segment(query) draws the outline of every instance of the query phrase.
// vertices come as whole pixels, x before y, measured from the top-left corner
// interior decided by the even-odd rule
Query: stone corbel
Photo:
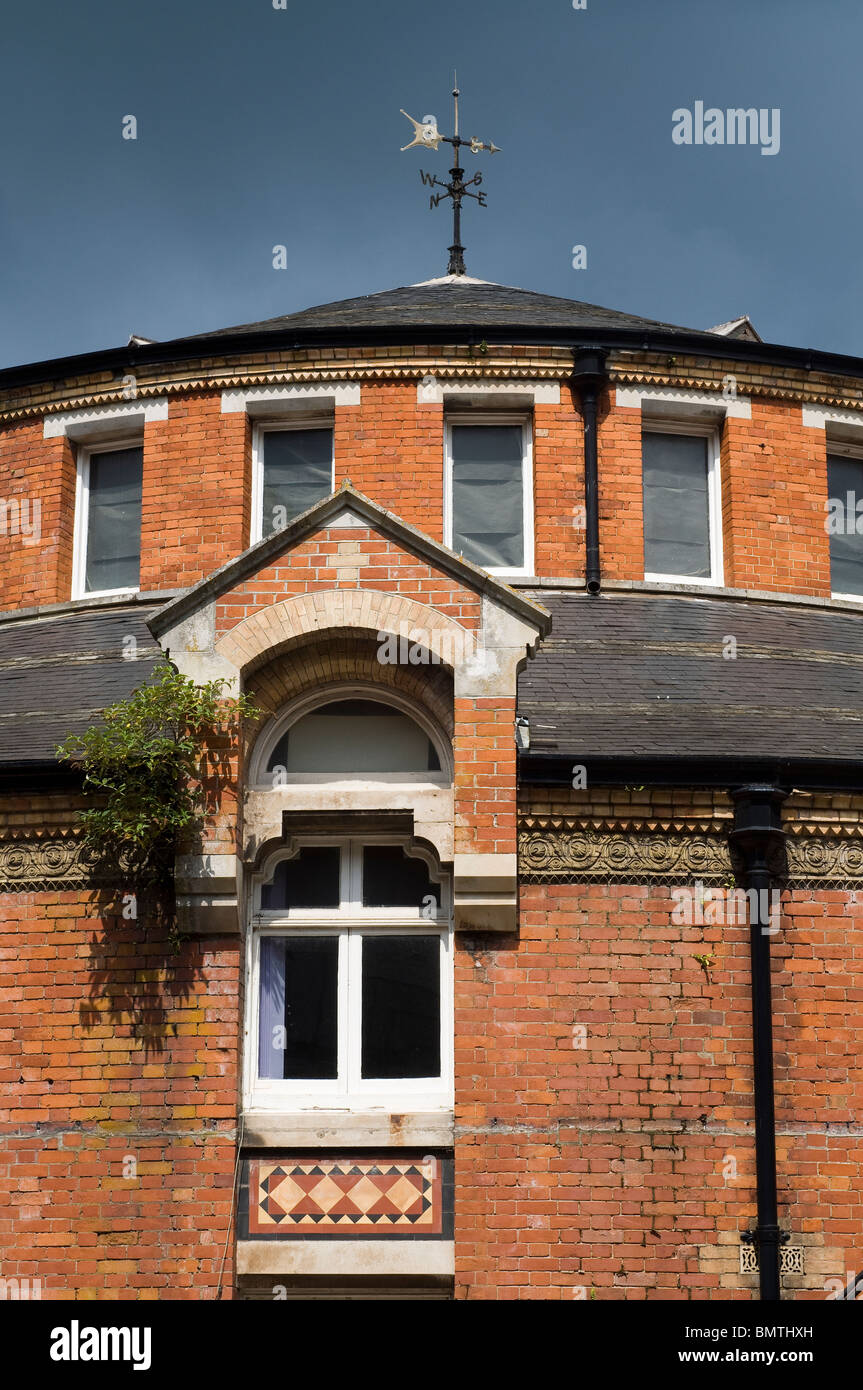
[[[177,856],[175,869],[177,918],[180,931],[188,935],[237,935],[241,933],[242,873],[242,862],[236,855],[214,854]]]
[[[518,896],[517,855],[504,853],[477,854],[457,853],[454,857],[454,924],[456,931],[491,932],[515,932],[518,921]]]

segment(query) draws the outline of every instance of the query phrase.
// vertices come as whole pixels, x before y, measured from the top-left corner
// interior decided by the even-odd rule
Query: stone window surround
[[[357,383],[328,382],[307,384],[261,386],[223,390],[221,397],[221,413],[244,413],[257,418],[277,417],[293,409],[332,412],[340,406],[359,406],[361,402],[361,386]]]
[[[561,401],[561,388],[559,382],[519,380],[480,379],[464,381],[441,380],[432,371],[417,383],[417,405],[451,405],[462,408],[478,405],[485,408],[526,409],[538,404],[559,405]]]
[[[644,386],[627,387],[615,386],[615,399],[617,408],[639,409],[645,417],[660,420],[664,418],[705,423],[721,424],[726,418],[733,418],[751,420],[751,400],[737,394],[725,396],[722,391],[699,391],[673,388]]]
[[[169,419],[169,403],[167,398],[138,400],[49,415],[43,419],[43,439],[64,437],[77,444],[98,444],[107,437],[120,435],[139,440],[147,423]]]

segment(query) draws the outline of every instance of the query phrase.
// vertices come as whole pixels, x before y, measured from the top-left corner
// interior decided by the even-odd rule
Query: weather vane
[[[469,191],[472,185],[481,186],[482,176],[479,172],[471,179],[464,181],[464,171],[460,166],[460,147],[467,147],[474,155],[485,149],[493,154],[500,151],[493,143],[484,143],[475,137],[468,140],[459,137],[459,112],[458,107],[459,91],[456,77],[454,81],[454,135],[450,137],[440,134],[435,115],[426,115],[421,121],[417,121],[402,109],[401,113],[414,125],[414,139],[401,149],[406,150],[416,146],[436,150],[441,142],[449,143],[454,149],[455,166],[450,170],[451,180],[445,182],[421,170],[421,178],[424,184],[441,187],[446,192],[430,195],[430,206],[437,207],[443,198],[451,198],[453,207],[453,244],[448,248],[450,253],[448,275],[465,275],[464,248],[461,242],[461,207],[464,196],[475,198],[481,206],[487,206],[484,192],[473,193]]]

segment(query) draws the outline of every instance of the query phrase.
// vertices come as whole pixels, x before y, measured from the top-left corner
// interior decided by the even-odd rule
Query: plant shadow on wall
[[[182,952],[174,880],[176,855],[202,853],[206,823],[220,810],[224,789],[231,784],[243,719],[259,718],[261,711],[249,696],[226,697],[224,679],[197,685],[164,660],[153,670],[149,681],[103,712],[101,723],[66,739],[57,749],[57,756],[82,770],[84,792],[93,802],[82,814],[83,855],[93,887],[93,903],[103,931],[91,940],[91,979],[88,1004],[80,1008],[81,1025],[87,1030],[109,1022],[114,1030],[129,1028],[147,1055],[162,1052],[178,1025],[169,1021],[169,1012],[187,1000],[200,973],[199,953]]]

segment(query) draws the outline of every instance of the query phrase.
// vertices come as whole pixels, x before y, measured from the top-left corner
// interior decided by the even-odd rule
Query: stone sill
[[[244,1115],[243,1145],[248,1148],[323,1147],[389,1148],[398,1147],[451,1148],[454,1141],[453,1111],[439,1111],[400,1113],[332,1111],[313,1111],[289,1115],[249,1110]]]
[[[396,1239],[384,1237],[376,1239],[330,1239],[323,1237],[311,1237],[304,1240],[276,1239],[237,1241],[237,1275],[417,1275],[452,1276],[454,1272],[454,1242],[431,1239]]]

